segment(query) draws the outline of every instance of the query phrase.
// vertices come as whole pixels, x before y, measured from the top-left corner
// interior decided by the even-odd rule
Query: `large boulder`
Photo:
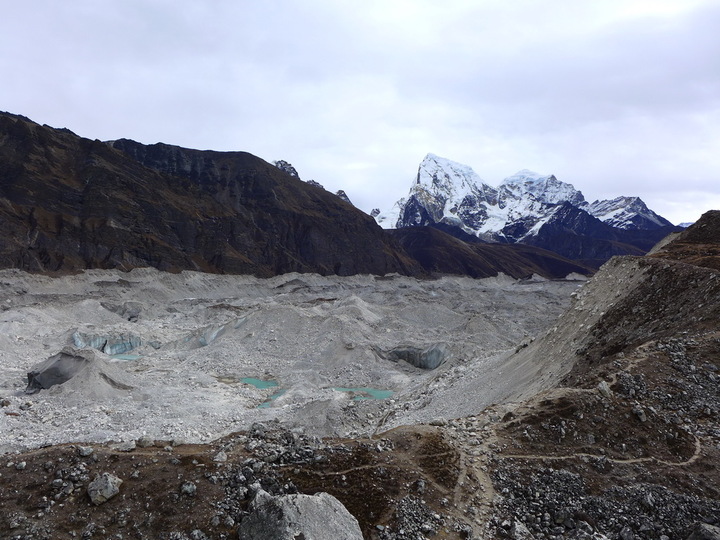
[[[119,493],[121,485],[123,481],[118,477],[110,473],[105,472],[97,476],[88,486],[87,491],[92,503],[96,505],[101,505]]]
[[[319,493],[315,495],[296,494],[292,495],[273,496],[263,490],[259,490],[250,506],[250,514],[243,519],[238,530],[239,540],[295,540],[299,538],[306,540],[362,540],[363,538],[358,522],[336,498],[326,493]]]

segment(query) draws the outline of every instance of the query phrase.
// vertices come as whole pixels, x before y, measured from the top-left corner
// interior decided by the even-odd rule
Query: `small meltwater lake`
[[[266,389],[276,387],[278,386],[278,382],[271,380],[264,380],[251,377],[247,377],[239,379],[243,383],[249,384],[259,389]]]
[[[355,401],[370,400],[382,400],[390,398],[395,393],[392,390],[380,389],[369,387],[333,387],[332,390],[354,394],[356,394],[351,398]],[[264,389],[277,388],[277,391],[273,394],[264,402],[257,407],[259,408],[267,408],[271,405],[273,401],[285,394],[288,389],[279,388],[279,382],[270,379],[266,380],[251,377],[240,378],[240,382],[251,385],[259,389]]]
[[[128,354],[114,354],[110,357],[116,360],[129,361],[135,361],[140,359],[142,355]]]
[[[255,388],[262,389],[277,388],[279,385],[277,381],[271,380],[266,380],[250,377],[240,378],[240,382],[254,386]],[[279,389],[265,401],[257,407],[259,408],[268,408],[274,400],[283,395],[286,391],[286,389]]]
[[[382,400],[390,398],[395,393],[391,390],[386,390],[367,387],[334,387],[333,389],[337,391],[361,394],[353,397],[353,400],[367,400],[371,399],[378,400]]]

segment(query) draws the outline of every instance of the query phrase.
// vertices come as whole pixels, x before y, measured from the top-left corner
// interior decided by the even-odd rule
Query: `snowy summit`
[[[390,229],[443,223],[456,226],[471,234],[487,240],[521,242],[537,233],[540,227],[554,216],[562,206],[568,204],[613,227],[624,229],[651,229],[671,225],[668,221],[654,213],[637,197],[619,197],[610,201],[599,201],[589,204],[581,192],[571,184],[559,180],[553,175],[544,175],[525,169],[504,179],[498,188],[486,184],[471,167],[433,154],[428,154],[421,163],[407,197],[400,199],[389,211],[376,213],[375,219],[382,227]]]

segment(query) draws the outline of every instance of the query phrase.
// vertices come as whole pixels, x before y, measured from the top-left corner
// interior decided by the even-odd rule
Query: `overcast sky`
[[[716,0],[277,0],[1,0],[0,110],[24,115],[39,123],[68,128],[84,137],[105,140],[127,137],[147,144],[161,142],[202,149],[247,151],[269,161],[285,159],[294,165],[303,179],[314,179],[333,191],[343,188],[360,209],[387,208],[408,191],[422,158],[429,152],[469,165],[491,186],[524,167],[573,184],[590,201],[624,195],[638,195],[653,209],[675,223],[695,220],[706,210],[720,207],[720,2]]]

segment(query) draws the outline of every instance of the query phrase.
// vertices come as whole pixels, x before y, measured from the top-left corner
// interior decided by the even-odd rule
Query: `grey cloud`
[[[697,209],[713,199],[720,162],[716,149],[720,134],[720,41],[716,40],[720,8],[715,2],[649,3],[651,10],[678,9],[675,15],[628,16],[643,5],[624,0],[597,2],[472,1],[450,0],[441,4],[427,0],[390,2],[371,0],[358,4],[324,0],[293,2],[285,0],[199,2],[152,0],[54,2],[41,0],[6,7],[0,46],[14,53],[0,57],[4,80],[0,90],[2,108],[94,138],[130,137],[148,143],[161,141],[192,147],[250,151],[268,160],[288,159],[305,178],[314,178],[333,190],[343,188],[362,209],[388,205],[406,192],[419,162],[428,151],[467,163],[492,184],[524,167],[553,174],[583,190],[589,198],[633,194],[658,203],[653,209],[691,216],[672,202],[692,198]]]

